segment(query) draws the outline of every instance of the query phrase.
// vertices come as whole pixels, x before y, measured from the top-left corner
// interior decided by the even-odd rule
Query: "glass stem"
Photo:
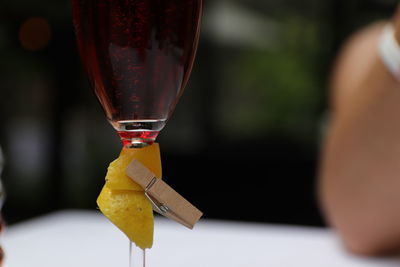
[[[129,267],[145,267],[146,265],[146,255],[145,251],[138,247],[130,241],[129,242]]]

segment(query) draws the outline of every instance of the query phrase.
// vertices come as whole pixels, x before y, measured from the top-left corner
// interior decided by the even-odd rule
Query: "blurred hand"
[[[388,70],[379,56],[378,51],[382,33],[387,21],[374,23],[365,27],[353,35],[345,44],[339,54],[332,76],[331,82],[333,115],[322,153],[320,173],[320,193],[322,209],[326,216],[328,223],[337,230],[346,248],[353,253],[368,255],[381,255],[385,253],[400,252],[400,210],[398,204],[400,200],[400,84]],[[396,9],[393,19],[396,39],[400,42],[400,9]]]

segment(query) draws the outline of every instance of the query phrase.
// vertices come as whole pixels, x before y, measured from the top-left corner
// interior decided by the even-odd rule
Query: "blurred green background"
[[[332,62],[342,42],[356,29],[374,20],[391,17],[397,1],[383,0],[302,0],[205,0],[202,33],[197,58],[189,84],[174,114],[158,140],[161,146],[164,176],[168,182],[203,211],[207,218],[324,226],[315,196],[315,185],[321,139],[326,118],[328,89],[327,81]],[[4,156],[4,169],[2,177],[8,195],[2,212],[10,224],[59,209],[96,209],[95,200],[103,184],[107,165],[118,155],[121,145],[112,127],[108,124],[83,72],[77,50],[71,19],[71,9],[69,0],[47,0],[37,1],[16,0],[0,2],[0,142]]]

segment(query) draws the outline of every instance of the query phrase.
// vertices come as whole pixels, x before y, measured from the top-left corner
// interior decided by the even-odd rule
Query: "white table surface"
[[[164,218],[156,217],[154,246],[147,254],[147,266],[152,267],[254,267],[360,267],[379,267],[400,266],[400,258],[373,259],[359,258],[348,254],[341,247],[335,235],[329,230],[317,228],[283,226],[264,224],[242,223],[208,220],[204,219],[200,221],[192,231]],[[128,239],[104,217],[96,211],[62,211],[8,227],[2,238],[2,243],[6,253],[6,267],[128,267]]]

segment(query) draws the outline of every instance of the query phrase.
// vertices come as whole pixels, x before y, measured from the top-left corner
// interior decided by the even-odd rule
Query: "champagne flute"
[[[152,144],[172,113],[186,85],[192,69],[198,42],[202,7],[202,0],[72,0],[73,14],[73,20],[81,58],[91,84],[104,110],[106,117],[118,133],[125,147],[137,148]]]
[[[142,148],[153,143],[171,115],[188,81],[192,69],[199,38],[202,9],[202,0],[72,0],[73,19],[80,55],[91,85],[95,92],[108,120],[118,133],[124,146],[128,148]],[[145,266],[144,253],[142,257],[137,258],[140,265]],[[134,260],[129,265],[136,264]],[[135,247],[130,244],[130,248]]]

